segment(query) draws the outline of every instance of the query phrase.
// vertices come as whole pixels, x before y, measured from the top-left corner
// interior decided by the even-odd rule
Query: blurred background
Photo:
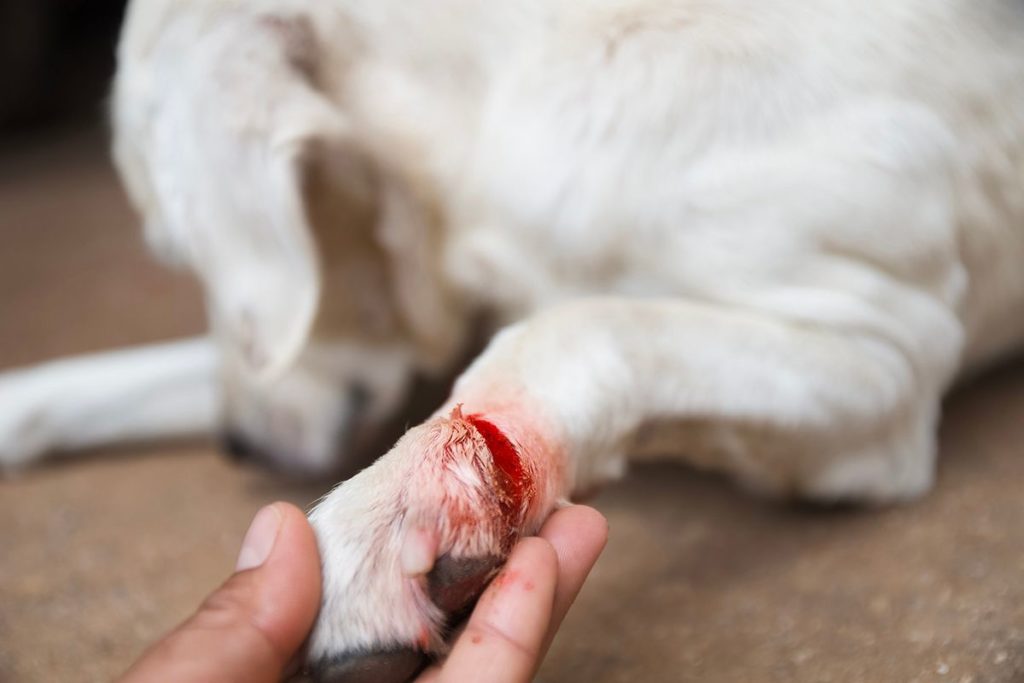
[[[125,5],[124,0],[4,0],[0,5],[0,121],[8,135],[12,129],[37,127],[42,124],[94,115],[114,66],[113,46]]]
[[[762,502],[711,476],[668,465],[644,466],[593,501],[611,520],[612,540],[539,675],[540,680],[593,682],[902,681],[1008,682],[1024,680],[1024,550],[1020,487],[1024,470],[1024,365],[1002,367],[956,393],[947,405],[938,490],[917,505],[885,510],[803,508]],[[305,506],[325,491],[329,484],[295,485],[257,469],[233,467],[207,442],[76,455],[0,481],[0,681],[107,681],[123,670],[147,643],[188,614],[230,571],[245,527],[259,506],[281,497]],[[147,258],[137,224],[109,162],[104,108],[123,3],[115,0],[0,0],[0,370],[65,355],[196,334],[204,327],[199,291],[187,276],[165,270]]]

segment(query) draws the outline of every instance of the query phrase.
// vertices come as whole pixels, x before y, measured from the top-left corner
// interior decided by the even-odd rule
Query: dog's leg
[[[620,475],[630,449],[662,427],[713,425],[702,440],[661,441],[667,453],[707,458],[712,444],[717,466],[765,488],[831,498],[851,496],[890,499],[919,494],[931,481],[939,387],[920,381],[904,352],[869,335],[841,334],[720,307],[670,300],[596,299],[561,305],[501,332],[458,382],[450,401],[435,418],[407,433],[387,456],[331,493],[312,514],[324,560],[324,599],[321,621],[311,640],[311,656],[318,666],[340,672],[366,663],[360,657],[371,651],[381,667],[414,666],[413,650],[442,651],[447,618],[464,608],[503,560],[518,535],[533,532],[555,506],[576,492],[585,492]]]
[[[458,382],[451,402],[465,413],[484,414],[522,444],[544,444],[535,450],[545,472],[557,472],[554,497],[583,494],[621,475],[628,456],[656,455],[674,457],[728,472],[753,487],[770,492],[817,498],[889,501],[918,495],[931,485],[935,422],[944,380],[929,376],[905,350],[876,336],[798,324],[742,310],[683,301],[602,299],[557,307],[503,332]]]
[[[11,469],[26,465],[50,453],[149,440],[210,434],[214,427],[218,403],[216,384],[218,363],[213,343],[205,337],[187,340],[58,360],[37,366],[0,373],[0,468]]]

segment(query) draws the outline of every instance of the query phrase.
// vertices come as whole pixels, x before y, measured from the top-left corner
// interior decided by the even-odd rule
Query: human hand
[[[258,512],[242,544],[235,575],[205,600],[196,613],[144,653],[119,683],[178,683],[204,681],[260,683],[279,681],[289,670],[314,623],[320,600],[320,563],[314,534],[301,510],[287,503],[276,503]],[[504,569],[485,591],[445,661],[432,666],[420,675],[416,683],[444,683],[484,680],[500,683],[524,683],[532,678],[562,620],[604,546],[607,534],[606,522],[599,512],[584,506],[572,506],[553,513],[536,538],[523,539],[513,551]]]

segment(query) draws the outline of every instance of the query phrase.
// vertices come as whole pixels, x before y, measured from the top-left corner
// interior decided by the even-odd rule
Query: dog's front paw
[[[324,574],[321,612],[308,646],[309,671],[314,680],[325,681],[398,683],[412,678],[430,658],[444,654],[452,627],[466,614],[492,577],[498,572],[521,533],[535,531],[554,503],[533,460],[522,456],[522,447],[484,415],[464,415],[457,407],[449,417],[434,419],[408,432],[387,455],[328,495],[309,515],[320,544]]]

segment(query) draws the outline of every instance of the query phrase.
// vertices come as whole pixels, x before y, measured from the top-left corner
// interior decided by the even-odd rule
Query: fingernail
[[[236,563],[235,572],[242,571],[258,567],[264,563],[271,553],[283,519],[274,505],[268,505],[260,510],[255,516],[244,538]]]

